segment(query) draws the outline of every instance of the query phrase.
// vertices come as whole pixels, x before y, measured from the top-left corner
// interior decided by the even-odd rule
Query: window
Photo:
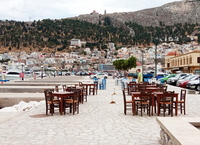
[[[188,57],[186,57],[186,64],[188,64]]]
[[[192,64],[192,56],[190,54],[189,64]]]
[[[182,65],[182,57],[180,60],[180,65]]]

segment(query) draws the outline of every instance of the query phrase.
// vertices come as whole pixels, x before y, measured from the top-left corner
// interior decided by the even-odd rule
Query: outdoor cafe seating
[[[167,111],[167,114],[173,116],[174,114],[177,115],[178,113],[178,109],[180,109],[182,114],[182,111],[185,111],[185,102],[184,95],[187,94],[183,91],[182,90],[183,96],[181,99],[178,99],[179,95],[179,93],[172,92],[167,90],[167,86],[151,84],[144,84],[132,83],[134,84],[128,83],[130,84],[127,84],[129,90],[127,94],[132,96],[132,100],[130,100],[129,102],[129,106],[132,107],[130,106],[134,107],[132,108],[128,108],[133,110],[132,111],[133,115],[139,114],[138,113],[139,110],[142,117],[143,116],[143,112],[146,111],[147,111],[147,115],[154,115],[155,112],[158,115],[163,114],[163,116],[165,116]],[[145,92],[147,94],[151,97],[146,97],[145,102],[144,100],[142,96],[143,96]],[[126,112],[127,109],[124,108],[124,112]],[[126,93],[126,89],[122,90]],[[131,102],[130,101],[134,104],[130,105]]]
[[[52,89],[48,89],[44,90],[44,91],[46,106],[46,114],[47,116],[49,111],[52,116],[54,112],[55,107],[56,108],[58,108],[60,112],[60,108],[61,102],[59,99],[55,99],[52,93],[54,90]]]
[[[53,115],[56,110],[55,109],[59,110],[60,114],[61,115],[66,114],[66,110],[69,110],[70,113],[73,113],[73,116],[77,111],[77,115],[79,112],[79,108],[80,102],[82,105],[84,101],[86,102],[88,101],[87,96],[90,95],[97,95],[97,84],[89,82],[80,82],[77,84],[67,84],[69,85],[63,84],[59,85],[55,85],[54,89],[45,89],[44,91],[46,106],[46,115],[48,115],[50,111],[50,114]]]

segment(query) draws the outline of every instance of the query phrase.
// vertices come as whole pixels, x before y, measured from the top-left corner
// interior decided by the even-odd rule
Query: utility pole
[[[153,43],[155,44],[155,78],[157,75],[157,47],[159,43],[159,39],[158,38],[154,38],[156,39],[153,39]]]

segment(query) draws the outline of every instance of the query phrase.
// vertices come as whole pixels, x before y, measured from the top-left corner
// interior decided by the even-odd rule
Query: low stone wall
[[[19,94],[14,93],[11,93],[7,94],[1,94],[0,97],[0,108],[9,107],[14,105],[19,104],[19,102],[23,101],[29,103],[27,102],[34,101],[39,101],[37,102],[44,100],[45,100],[44,93],[17,93]]]
[[[159,117],[156,119],[161,128],[160,135],[160,141],[162,145],[199,145],[200,143],[200,130],[196,127],[194,126],[200,125],[200,117],[190,117],[181,118],[163,117]]]

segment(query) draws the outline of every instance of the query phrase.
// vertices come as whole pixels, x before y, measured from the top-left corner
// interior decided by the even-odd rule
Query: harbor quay
[[[47,145],[47,144],[56,145],[160,145],[160,127],[156,120],[158,116],[155,114],[150,117],[144,113],[142,117],[139,115],[133,115],[131,110],[127,110],[127,115],[124,115],[124,108],[122,91],[120,85],[116,85],[115,80],[116,79],[108,78],[106,82],[106,90],[98,90],[98,95],[89,95],[87,102],[80,104],[79,113],[74,115],[68,112],[64,115],[61,115],[57,109],[52,117],[51,115],[45,116],[45,110],[44,93],[0,93],[1,97],[7,96],[18,97],[24,97],[24,98],[33,96],[41,98],[40,105],[36,108],[30,110],[13,112],[0,112],[1,117],[0,120],[0,144],[5,145]],[[173,116],[173,119],[190,118],[200,117],[200,104],[199,106],[200,98],[200,94],[187,94],[186,105],[186,115],[181,114],[178,111],[178,116]],[[49,81],[56,83],[78,83],[79,81],[86,82],[92,80],[87,76],[72,76],[68,77],[60,77],[40,79],[35,81],[45,83]],[[168,85],[168,90],[172,90],[179,93],[181,89],[177,87]],[[29,80],[33,85],[33,80]],[[112,100],[116,103],[111,104]],[[170,118],[170,116],[166,116],[165,118]],[[112,96],[115,91],[116,95]],[[53,85],[49,85],[50,89]],[[41,87],[40,85],[35,87]]]

